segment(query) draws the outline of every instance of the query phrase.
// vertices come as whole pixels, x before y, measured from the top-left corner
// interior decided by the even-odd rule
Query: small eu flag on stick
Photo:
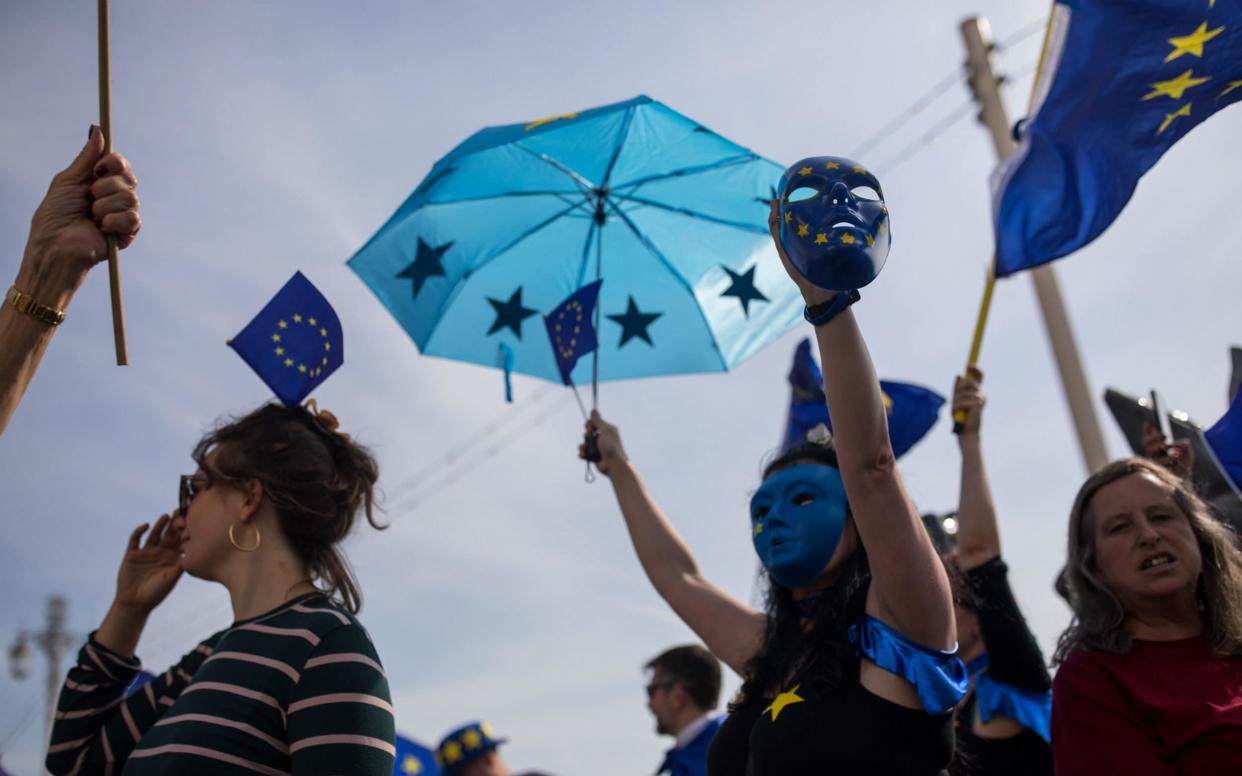
[[[602,278],[577,290],[555,308],[545,318],[545,323],[563,384],[571,387],[584,418],[588,419],[588,414],[572,379],[572,373],[579,359],[584,355],[598,350],[598,343],[594,320]],[[589,464],[600,460],[595,438],[589,434],[585,441],[587,453],[587,482],[593,481]]]
[[[343,335],[340,322],[333,308],[313,284],[299,271],[289,280],[243,330],[228,343],[272,390],[286,406],[296,406],[343,363]]]

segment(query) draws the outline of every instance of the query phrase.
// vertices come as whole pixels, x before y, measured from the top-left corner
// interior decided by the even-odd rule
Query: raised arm
[[[910,639],[930,647],[950,649],[956,641],[950,588],[944,568],[905,489],[895,463],[879,383],[853,313],[848,308],[815,330],[823,367],[825,394],[833,422],[834,445],[855,525],[868,554],[873,576],[867,612],[892,625]],[[809,307],[830,301],[836,293],[811,285],[792,265],[779,244],[777,207],[774,201],[769,223],[773,239],[787,271],[799,288]]]
[[[986,397],[981,388],[982,373],[972,366],[965,377],[956,378],[952,405],[954,412],[964,410],[966,414],[963,431],[957,436],[962,458],[958,514],[958,564],[965,573],[979,567],[1002,553],[996,515],[983,458],[980,434],[981,416]]]
[[[104,141],[98,128],[92,126],[87,144],[68,168],[56,175],[33,217],[29,237],[17,277],[13,284],[13,301],[0,305],[0,434],[5,429],[35,373],[58,325],[44,319],[48,313],[64,311],[91,267],[106,257],[105,233],[116,235],[119,248],[128,246],[139,230],[138,199],[134,190],[137,183],[127,160],[117,153],[102,155]]]
[[[640,564],[658,593],[699,637],[713,654],[737,673],[743,675],[744,664],[759,650],[765,625],[764,615],[742,603],[703,577],[688,547],[658,507],[624,452],[617,427],[605,422],[596,411],[586,425],[588,434],[598,433],[599,470],[609,477]]]

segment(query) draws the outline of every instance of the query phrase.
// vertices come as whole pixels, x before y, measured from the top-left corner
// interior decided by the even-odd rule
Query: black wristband
[[[804,308],[804,319],[813,325],[818,327],[826,324],[851,305],[861,299],[860,294],[856,289],[845,292],[840,292],[828,301],[811,306],[809,305]]]

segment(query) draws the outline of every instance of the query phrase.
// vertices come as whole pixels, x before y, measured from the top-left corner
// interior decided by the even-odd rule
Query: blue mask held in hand
[[[760,560],[777,584],[790,589],[804,587],[815,581],[831,559],[844,530],[846,515],[846,495],[839,472],[832,467],[820,464],[799,464],[777,472],[766,479],[751,499],[753,544]]]
[[[819,288],[840,291],[855,290],[870,283],[880,273],[887,259],[891,242],[889,216],[878,179],[857,162],[840,157],[823,156],[803,159],[788,168],[781,178],[779,191],[780,243],[791,262],[804,277]]]

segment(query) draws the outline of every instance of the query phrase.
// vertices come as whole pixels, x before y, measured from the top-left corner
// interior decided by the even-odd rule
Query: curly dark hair
[[[232,419],[204,435],[194,448],[193,458],[204,471],[215,471],[229,480],[257,479],[276,510],[280,529],[326,594],[338,600],[348,611],[357,612],[361,607],[361,593],[349,564],[338,545],[352,529],[358,511],[364,511],[369,524],[376,529],[386,528],[375,521],[375,484],[378,478],[378,464],[368,450],[341,433],[304,407],[269,403],[244,416]],[[209,467],[205,459],[212,450],[219,450],[213,465]]]
[[[729,706],[730,713],[764,702],[782,688],[793,671],[807,669],[803,683],[820,694],[828,694],[840,686],[847,673],[857,662],[848,638],[848,629],[863,620],[871,573],[865,549],[860,541],[842,566],[836,583],[809,599],[795,601],[791,590],[776,583],[765,571],[761,572],[766,581],[766,623],[761,648],[745,665],[744,682],[736,699]],[[786,450],[764,467],[763,479],[791,466],[810,463],[839,468],[835,451],[829,446],[813,443],[805,443]],[[847,504],[847,520],[852,518]]]

